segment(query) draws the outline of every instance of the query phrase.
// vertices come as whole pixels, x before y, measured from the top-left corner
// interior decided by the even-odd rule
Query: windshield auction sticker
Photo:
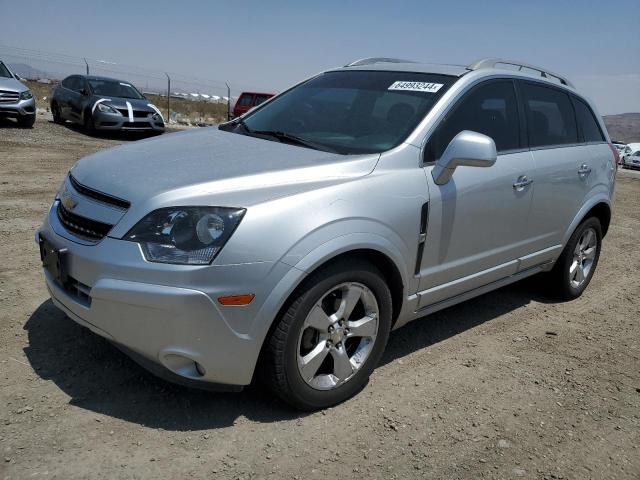
[[[395,81],[387,90],[413,91],[429,93],[434,93],[438,91],[444,84],[425,82],[401,81]]]

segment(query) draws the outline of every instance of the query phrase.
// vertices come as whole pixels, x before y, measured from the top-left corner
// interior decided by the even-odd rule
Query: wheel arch
[[[391,291],[392,301],[392,326],[396,323],[400,315],[407,286],[406,276],[402,276],[402,266],[398,265],[394,255],[372,246],[358,246],[354,245],[350,248],[335,251],[333,255],[319,258],[309,264],[309,268],[299,268],[305,264],[304,260],[309,258],[310,254],[297,265],[291,269],[289,276],[294,275],[295,281],[283,279],[282,281],[290,284],[277,309],[277,313],[271,318],[267,328],[265,328],[260,336],[260,348],[254,369],[254,375],[261,365],[266,344],[273,331],[277,326],[278,320],[290,305],[296,295],[304,285],[305,280],[319,270],[331,264],[339,262],[347,258],[351,259],[358,258],[367,261],[379,269]],[[275,292],[282,292],[281,288],[276,288]]]
[[[595,198],[591,201],[585,204],[574,218],[566,232],[563,241],[563,245],[566,245],[570,237],[575,230],[585,219],[593,216],[599,220],[601,224],[603,236],[603,238],[606,234],[610,225],[612,210],[610,200],[608,196],[602,195]]]
[[[601,225],[603,239],[606,234],[609,228],[611,217],[612,212],[611,211],[610,205],[604,202],[600,202],[593,206],[586,214],[583,218],[583,220],[590,217],[594,217],[598,219]]]

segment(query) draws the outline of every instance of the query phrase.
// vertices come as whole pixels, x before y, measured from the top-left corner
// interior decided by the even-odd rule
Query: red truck
[[[239,97],[235,104],[233,111],[233,118],[237,117],[245,113],[255,106],[259,105],[276,94],[271,93],[243,92]]]

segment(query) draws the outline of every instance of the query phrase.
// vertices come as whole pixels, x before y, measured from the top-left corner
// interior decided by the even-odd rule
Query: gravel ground
[[[334,477],[473,479],[479,478],[584,479],[640,479],[640,255],[640,175],[626,171],[618,173],[615,214],[594,279],[582,298],[569,303],[556,303],[542,293],[536,278],[521,282],[414,322],[392,334],[386,355],[365,390],[354,399],[327,411],[304,415],[291,410],[256,386],[237,394],[215,394],[173,386],[151,376],[101,338],[70,321],[48,301],[33,235],[68,168],[81,156],[131,139],[87,137],[74,128],[55,125],[40,118],[32,131],[0,124],[0,407],[0,479],[49,478],[108,478],[315,479]]]

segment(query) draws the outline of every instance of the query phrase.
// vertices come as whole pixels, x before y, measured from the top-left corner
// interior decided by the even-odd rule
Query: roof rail
[[[487,68],[494,68],[499,64],[516,66],[520,72],[524,68],[539,72],[543,78],[552,77],[556,79],[562,84],[573,88],[573,84],[565,77],[540,67],[521,62],[497,58],[485,58],[480,60],[479,60],[468,66],[469,70],[477,70]]]
[[[371,65],[379,63],[418,63],[414,61],[394,58],[378,57],[368,57],[370,58],[365,58],[354,61],[344,66],[345,67],[361,66],[366,65]]]

